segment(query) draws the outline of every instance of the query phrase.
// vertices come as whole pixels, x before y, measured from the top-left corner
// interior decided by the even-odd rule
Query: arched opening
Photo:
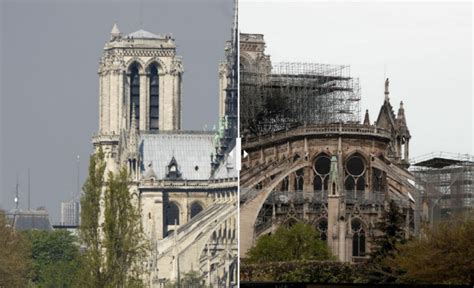
[[[178,225],[180,224],[179,219],[179,212],[180,214],[179,207],[174,203],[172,202],[168,204],[166,211],[166,224],[169,225]]]
[[[302,168],[296,171],[294,177],[295,175],[294,190],[295,191],[303,191],[304,185],[304,169]]]
[[[197,202],[194,202],[191,206],[191,218],[195,217],[198,214],[203,210],[203,208],[201,204]]]
[[[324,218],[320,220],[317,225],[317,228],[319,232],[320,238],[323,241],[327,241],[327,237],[328,223],[326,218]]]
[[[366,243],[365,231],[362,224],[360,220],[356,219],[354,219],[351,223],[353,237],[352,240],[352,256],[357,257],[361,257],[365,256],[366,250]]]
[[[362,156],[358,154],[354,154],[347,159],[345,165],[345,169],[346,175],[344,184],[345,190],[349,193],[345,193],[347,197],[351,197],[358,198],[363,197],[363,193],[365,190],[365,186],[366,182],[365,178],[366,166],[365,162]]]
[[[289,181],[288,176],[284,178],[281,183],[281,191],[288,191],[289,187]]]
[[[150,88],[149,86],[150,94],[149,119],[149,130],[159,130],[159,79],[157,66],[153,65],[150,70],[149,78]]]
[[[324,154],[320,154],[315,160],[314,162],[313,169],[315,173],[315,175],[313,181],[313,188],[315,192],[318,191],[324,192],[328,190],[328,182],[330,169],[331,161],[328,155]]]
[[[139,126],[140,112],[140,79],[138,65],[134,63],[130,70],[131,71],[130,76],[130,124],[132,121],[132,115],[135,114],[135,119],[137,128],[137,130]]]

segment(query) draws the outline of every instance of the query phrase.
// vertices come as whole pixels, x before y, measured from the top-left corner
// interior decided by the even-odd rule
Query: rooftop
[[[134,32],[127,35],[127,37],[139,39],[160,39],[164,38],[160,36],[144,30],[142,29],[139,30]]]

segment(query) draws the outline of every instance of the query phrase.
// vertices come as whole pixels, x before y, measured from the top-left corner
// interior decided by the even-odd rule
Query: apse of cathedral
[[[273,233],[280,225],[291,225],[297,222],[309,223],[319,230],[321,238],[325,241],[336,258],[346,262],[357,262],[366,260],[371,250],[371,239],[380,233],[376,228],[376,224],[392,199],[406,217],[405,228],[406,237],[413,233],[415,225],[414,206],[415,189],[412,175],[408,170],[410,132],[408,128],[402,102],[396,115],[390,101],[389,78],[385,82],[385,93],[379,98],[382,104],[375,122],[371,122],[367,110],[362,122],[360,115],[360,90],[358,79],[351,77],[348,66],[310,63],[272,63],[269,55],[265,54],[266,43],[262,34],[240,34],[240,111],[243,158],[240,176],[240,250],[243,257],[260,236]]]
[[[218,131],[181,131],[181,121],[183,60],[177,54],[177,45],[172,36],[155,34],[142,30],[123,35],[115,23],[99,64],[99,133],[92,139],[96,150],[101,146],[105,154],[107,171],[116,172],[122,166],[128,167],[132,182],[129,189],[141,210],[143,228],[152,249],[147,261],[146,282],[152,287],[162,287],[171,281],[178,281],[183,274],[193,271],[204,277],[206,285],[229,286],[237,281],[237,179],[235,143],[236,131],[237,82],[236,77],[236,32],[226,46],[226,58],[219,68],[220,95],[221,107]]]

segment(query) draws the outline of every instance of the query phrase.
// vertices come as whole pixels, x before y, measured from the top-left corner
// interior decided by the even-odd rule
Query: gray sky
[[[54,223],[60,221],[60,202],[70,199],[71,191],[76,190],[76,154],[81,156],[80,171],[82,184],[85,179],[91,147],[91,136],[98,131],[98,64],[105,42],[109,40],[112,24],[116,21],[122,33],[129,33],[140,29],[140,14],[142,15],[143,29],[158,34],[172,33],[178,46],[178,54],[182,56],[185,72],[183,78],[183,129],[202,129],[206,123],[210,129],[218,117],[218,62],[223,60],[225,41],[230,39],[233,14],[233,4],[231,0],[185,1],[72,1],[0,1],[1,23],[0,32],[1,78],[0,183],[0,207],[7,210],[12,208],[16,174],[20,177],[21,207],[27,208],[27,168],[31,169],[31,207],[46,206],[50,212]],[[140,2],[143,8],[140,13]]]
[[[361,117],[368,108],[371,121],[375,121],[384,99],[384,73],[390,78],[390,98],[396,114],[403,99],[408,125],[413,138],[410,144],[410,156],[414,157],[435,151],[443,151],[457,153],[473,153],[472,50],[472,3],[454,3],[358,2],[276,2],[266,1],[257,3],[241,0],[239,7],[239,24],[241,32],[266,34],[267,52],[273,61],[310,62],[351,65],[351,76],[359,77],[362,90]]]

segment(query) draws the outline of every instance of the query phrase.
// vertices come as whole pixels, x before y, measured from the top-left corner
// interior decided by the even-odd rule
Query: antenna
[[[15,209],[18,210],[19,206],[19,181],[18,172],[16,178],[15,195],[14,201],[15,203]]]
[[[77,177],[77,188],[76,192],[77,194],[75,195],[74,191],[72,197],[72,201],[73,203],[76,199],[76,196],[80,195],[80,155],[77,155],[76,158]]]
[[[30,200],[31,196],[30,177],[30,168],[28,168],[28,211],[30,211]]]

